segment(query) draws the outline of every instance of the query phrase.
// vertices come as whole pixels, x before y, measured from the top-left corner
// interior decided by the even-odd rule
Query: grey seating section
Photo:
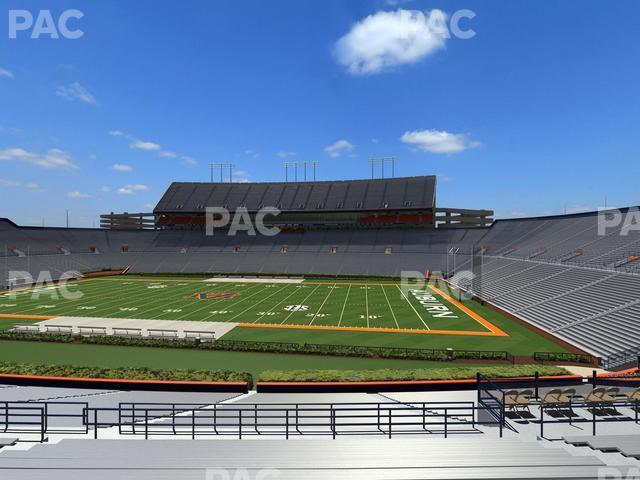
[[[0,220],[0,286],[5,286],[11,272],[26,271],[37,277],[44,270],[55,279],[70,271],[87,271],[128,267],[132,273],[195,273],[325,275],[399,275],[403,272],[473,270],[478,277],[474,287],[482,298],[545,330],[601,356],[608,355],[640,346],[640,232],[632,229],[623,236],[621,226],[611,228],[599,236],[597,213],[496,221],[489,229],[366,228],[308,230],[302,233],[282,233],[273,237],[217,234],[206,237],[202,231],[180,230],[139,231],[133,232],[90,229],[21,228],[7,220]],[[428,176],[380,181],[251,184],[243,186],[226,184],[172,184],[158,207],[182,211],[205,203],[244,205],[252,208],[277,202],[288,208],[325,209],[352,208],[361,201],[363,207],[389,203],[429,204],[432,193]],[[470,257],[483,251],[481,266]]]
[[[587,446],[595,450],[599,450],[605,452],[618,452],[625,456],[640,459],[640,443],[637,435],[605,435],[601,436],[583,436],[563,437],[566,443],[576,446]]]
[[[593,455],[574,455],[561,448],[543,445],[539,442],[524,442],[517,439],[502,439],[498,441],[489,437],[471,437],[466,436],[446,439],[417,437],[392,439],[362,438],[271,440],[149,440],[145,441],[65,439],[57,443],[34,445],[29,451],[0,451],[0,469],[10,471],[13,479],[77,479],[90,477],[99,480],[116,477],[137,479],[168,478],[194,479],[199,478],[253,478],[257,472],[271,472],[269,478],[318,480],[327,478],[346,479],[415,479],[428,478],[451,479],[473,478],[546,479],[595,479],[607,463]],[[219,472],[235,472],[239,469],[247,473],[245,477],[221,477]],[[616,465],[624,479],[633,466]]]
[[[256,211],[265,206],[277,207],[285,211],[324,211],[356,209],[368,210],[418,208],[429,209],[435,207],[435,176],[421,176],[384,179],[317,182],[255,183],[248,184],[236,183],[188,183],[178,182],[172,183],[154,210],[155,213],[188,213],[203,212],[206,206],[223,206],[231,210],[244,206],[250,211]]]

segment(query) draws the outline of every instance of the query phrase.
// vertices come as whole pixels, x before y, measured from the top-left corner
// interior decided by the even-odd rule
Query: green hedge
[[[575,363],[592,364],[594,361],[594,357],[586,354],[581,354],[566,352],[534,352],[534,360],[542,362],[551,362],[555,363],[562,362]]]
[[[0,362],[0,374],[67,377],[113,379],[183,381],[206,382],[215,382],[219,381],[230,382],[247,382],[252,386],[252,378],[249,373],[221,370],[210,371],[206,370],[190,370],[183,369],[161,370],[146,368],[113,368],[87,367],[67,365],[46,365]]]
[[[474,379],[478,372],[489,378],[533,377],[537,371],[541,376],[553,376],[570,374],[567,370],[559,367],[534,365],[519,365],[517,366],[475,367],[435,369],[394,370],[390,369],[357,371],[351,370],[340,371],[336,370],[310,370],[266,371],[260,374],[259,380],[263,382],[344,382],[379,381],[441,380]]]
[[[248,352],[325,355],[353,357],[398,359],[431,361],[470,360],[482,360],[512,361],[513,357],[506,352],[496,351],[474,351],[456,350],[449,352],[445,350],[408,348],[359,346],[355,345],[304,344],[293,343],[241,341],[220,339],[215,341],[205,342],[197,342],[193,340],[177,339],[159,339],[106,336],[87,336],[58,334],[24,333],[0,331],[0,340],[14,340],[38,342],[71,343],[124,346],[191,349]]]

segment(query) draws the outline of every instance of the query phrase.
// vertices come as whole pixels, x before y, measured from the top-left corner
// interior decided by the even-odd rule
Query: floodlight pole
[[[284,162],[285,172],[285,182],[288,182],[288,169],[290,165],[289,162]]]
[[[315,161],[312,162],[313,170],[313,180],[315,183],[316,179],[316,168],[318,165],[319,164]]]
[[[303,162],[304,178],[304,182],[308,181],[307,180],[307,162],[305,161]]]

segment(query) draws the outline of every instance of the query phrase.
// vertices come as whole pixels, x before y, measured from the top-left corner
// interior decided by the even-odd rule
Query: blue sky
[[[149,211],[172,181],[206,181],[209,162],[234,162],[237,181],[283,180],[283,161],[317,161],[319,180],[370,177],[369,156],[397,156],[397,175],[438,174],[440,206],[494,209],[499,217],[569,212],[609,205],[639,204],[640,48],[636,37],[640,6],[637,1],[493,1],[349,0],[161,1],[32,1],[6,0],[0,10],[0,215],[25,225],[62,225],[68,208],[73,226],[92,226],[105,211]],[[55,19],[66,9],[79,9],[85,16],[68,24],[85,32],[79,40],[32,38],[27,31],[10,40],[7,19],[11,9],[50,10]],[[477,16],[460,24],[477,32],[472,39],[446,38],[428,21],[448,17],[461,9],[471,9]]]

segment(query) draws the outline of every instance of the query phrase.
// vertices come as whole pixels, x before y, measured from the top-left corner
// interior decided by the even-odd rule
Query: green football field
[[[465,311],[431,290],[425,292],[437,300],[426,304],[442,305],[456,317],[433,317],[433,312],[446,312],[438,309],[427,311],[414,294],[403,295],[395,284],[387,281],[309,280],[302,284],[213,283],[190,277],[124,276],[87,280],[69,285],[67,293],[82,294],[78,299],[66,299],[59,289],[28,291],[0,295],[0,331],[21,323],[40,321],[39,317],[59,316],[224,321],[239,323],[223,338],[235,340],[422,348],[507,351],[517,356],[531,356],[534,352],[565,351],[563,347],[497,312],[474,301],[464,299],[460,304]],[[136,365],[143,366],[170,365],[185,368],[238,368],[250,371],[288,366],[299,368],[392,368],[413,367],[413,362],[402,360],[329,358],[316,356],[296,356],[277,354],[253,354],[245,352],[194,352],[177,349],[150,349],[142,347],[114,347],[70,344],[48,344],[2,341],[0,345],[0,361],[13,361],[111,366]],[[468,314],[482,318],[506,336],[496,335]],[[198,299],[198,294],[206,294],[210,299]],[[253,328],[267,323],[273,326],[266,328]],[[438,286],[445,293],[450,293],[442,286]],[[16,315],[35,318],[15,318]],[[429,362],[417,362],[426,367]],[[308,308],[285,308],[303,306]]]
[[[0,297],[0,315],[60,316],[232,322],[245,325],[302,326],[307,327],[408,330],[426,332],[444,332],[477,335],[493,335],[491,324],[448,295],[443,286],[437,288],[403,289],[395,283],[309,281],[297,284],[267,283],[243,283],[241,279],[232,283],[218,283],[214,281],[162,278],[129,278],[123,277],[86,280],[62,287],[54,286],[5,294]]]

